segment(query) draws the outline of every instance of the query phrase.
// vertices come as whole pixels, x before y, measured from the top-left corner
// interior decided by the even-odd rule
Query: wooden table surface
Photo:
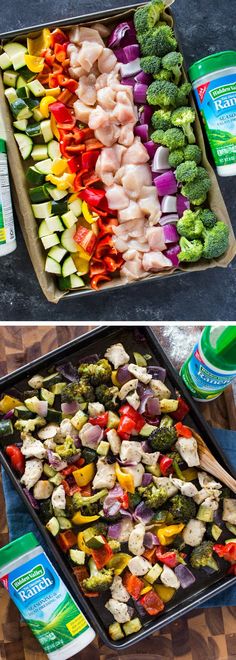
[[[223,608],[212,608],[192,611],[188,616],[178,620],[158,633],[125,651],[115,652],[107,648],[98,637],[89,647],[73,658],[83,660],[118,660],[123,657],[129,660],[151,660],[199,660],[200,656],[204,660],[236,660],[236,607],[227,607]],[[47,326],[39,327],[10,326],[0,328],[0,377],[24,364],[91,329],[91,326],[71,327],[55,327]],[[26,625],[20,621],[19,614],[14,604],[10,601],[7,591],[0,587],[0,660],[45,660],[46,656]],[[160,342],[177,368],[187,356],[200,332],[200,327],[183,327],[159,326],[154,328]],[[232,388],[228,388],[224,395],[210,404],[201,404],[201,409],[208,422],[217,427],[236,430],[235,402]],[[0,547],[8,542],[8,533],[3,494],[0,488]]]

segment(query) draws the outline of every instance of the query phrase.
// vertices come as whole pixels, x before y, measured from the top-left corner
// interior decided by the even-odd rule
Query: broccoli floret
[[[161,65],[161,60],[159,57],[153,56],[147,56],[140,59],[140,66],[143,71],[148,74],[152,74],[153,75],[158,73],[160,69]]]
[[[167,456],[177,463],[177,465],[181,465],[179,464],[183,463],[183,459],[182,458],[178,452],[174,450],[174,451],[167,453]]]
[[[168,509],[170,513],[172,513],[175,522],[180,522],[187,523],[190,519],[195,517],[196,513],[196,505],[192,498],[185,496],[181,494],[177,494],[169,500],[168,505]]]
[[[190,563],[193,568],[199,568],[207,566],[217,571],[219,566],[213,557],[213,547],[214,543],[210,541],[203,541],[199,546],[195,547],[191,554],[190,559]]]
[[[133,494],[130,493],[128,494],[129,508],[131,508],[133,511],[137,505],[141,502],[141,498],[138,492],[136,490]]]
[[[181,149],[176,149],[169,153],[168,161],[170,166],[170,167],[175,168],[179,165],[184,161],[184,151]]]
[[[179,82],[181,77],[181,67],[183,63],[183,56],[178,52],[174,51],[168,53],[163,57],[162,62],[162,67],[174,75],[174,82],[178,85]]]
[[[198,167],[197,175],[194,180],[184,185],[182,189],[182,194],[187,197],[193,204],[198,206],[201,205],[206,198],[206,196],[210,188],[211,184],[210,178],[206,170],[202,167]]]
[[[168,428],[169,427],[156,428],[150,435],[149,440],[153,451],[159,451],[164,454],[166,451],[170,450],[177,440],[177,435],[176,431],[174,427]]]
[[[178,258],[180,262],[184,261],[185,262],[196,262],[201,258],[203,249],[203,245],[202,245],[201,241],[196,239],[191,241],[184,237],[181,237],[179,243],[181,250],[178,255]]]
[[[80,510],[81,514],[84,516],[91,516],[98,515],[100,510],[101,510],[101,506],[100,502],[95,502],[93,503],[85,505],[87,506],[82,506]]]
[[[116,387],[108,387],[108,386],[104,384],[97,386],[95,391],[96,395],[96,401],[103,404],[106,409],[111,411],[115,411],[117,409],[117,405],[115,401],[117,391],[118,391]]]
[[[119,541],[114,539],[110,539],[109,542],[110,549],[111,549],[113,553],[118,553],[120,551],[121,547],[121,545]]]
[[[165,131],[170,128],[171,128],[171,111],[166,110],[162,109],[159,109],[153,113],[151,120],[153,128],[156,130],[161,130]]]
[[[90,402],[95,402],[95,396],[93,388],[88,382],[82,380],[79,382],[72,382],[66,385],[65,386],[62,392],[62,401],[78,401],[79,403]]]
[[[199,164],[201,162],[202,154],[201,149],[195,144],[188,144],[184,149],[184,156],[185,160],[195,161],[196,164]]]
[[[188,98],[192,88],[191,84],[187,82],[185,82],[178,88],[178,92],[176,102],[176,107],[179,107],[187,105],[188,101]]]
[[[159,428],[172,428],[174,425],[174,421],[172,417],[169,416],[171,415],[165,414],[164,414],[161,419],[159,426]]]
[[[181,129],[177,128],[169,128],[165,133],[165,144],[170,150],[170,151],[181,148],[184,146],[185,142],[185,138],[184,134]]]
[[[151,134],[151,140],[156,143],[163,145],[165,145],[165,131],[160,129],[156,130]]]
[[[34,418],[26,420],[22,419],[17,420],[14,425],[15,429],[26,433],[35,431],[36,427],[42,427],[46,425],[46,422],[44,418],[38,416]]]
[[[72,438],[68,436],[65,440],[63,444],[59,445],[56,446],[56,452],[61,458],[65,458],[65,459],[76,454],[78,451],[76,447]]]
[[[203,249],[202,256],[206,259],[211,259],[216,258],[220,256],[227,250],[229,242],[229,228],[225,223],[221,221],[217,221],[212,229],[205,229],[203,233],[204,239]]]
[[[134,22],[135,28],[137,32],[142,34],[149,30],[153,30],[152,29],[158,20],[159,21],[162,12],[164,11],[165,7],[163,0],[153,0],[145,6],[137,9],[134,15]]]
[[[182,128],[187,138],[189,143],[192,144],[196,142],[195,136],[191,126],[195,119],[195,113],[194,109],[189,106],[179,107],[172,113],[171,120],[173,125]]]
[[[203,224],[199,218],[199,211],[186,210],[181,218],[177,221],[177,230],[180,235],[185,237],[190,240],[193,239],[198,238],[202,235],[204,227]]]
[[[112,373],[112,368],[107,359],[104,358],[99,360],[94,364],[83,363],[79,366],[78,371],[79,374],[82,378],[82,380],[89,381],[94,386],[98,385],[102,383],[106,383],[110,380]]]
[[[195,161],[185,161],[177,167],[175,174],[178,181],[178,182],[183,183],[187,183],[194,180],[193,179],[197,176],[198,169],[196,164]]]
[[[95,574],[90,576],[82,581],[82,587],[85,592],[97,592],[95,591],[101,592],[105,591],[110,588],[113,581],[113,569],[107,569],[103,568]]]
[[[73,502],[73,507],[76,511],[77,510],[81,509],[81,507],[86,507],[86,508],[92,504],[101,500],[106,496],[108,492],[107,489],[102,489],[102,490],[98,492],[93,495],[85,497],[86,496],[82,496],[80,492],[76,492],[73,496],[72,500]]]
[[[164,69],[162,69],[157,73],[153,74],[154,79],[157,80],[166,80],[170,81],[171,79],[171,73],[168,71]]]
[[[150,508],[157,509],[163,505],[167,500],[168,498],[168,494],[167,490],[163,487],[158,488],[154,485],[150,485],[145,489],[143,493],[143,497],[145,500],[145,502]]]
[[[209,209],[201,209],[199,213],[201,214],[199,216],[203,224],[206,229],[212,229],[215,225],[217,222],[217,217],[214,212]]]
[[[147,32],[143,33],[138,33],[137,36],[141,48],[141,52],[143,56],[153,55],[161,57],[165,55],[169,52],[174,50],[177,46],[177,42],[174,36],[173,29],[166,24],[162,24]]]
[[[176,102],[178,88],[174,83],[167,81],[159,80],[155,80],[149,87],[147,93],[147,102],[151,105],[158,105],[165,108],[171,106],[175,106],[175,100]]]

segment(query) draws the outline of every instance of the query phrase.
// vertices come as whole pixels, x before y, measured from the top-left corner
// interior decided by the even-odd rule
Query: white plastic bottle
[[[82,650],[94,639],[95,633],[84,616],[42,548],[33,533],[28,533],[0,549],[0,580],[41,645],[50,660],[66,660]]]
[[[14,251],[17,245],[16,240],[11,196],[8,167],[6,141],[5,138],[5,132],[0,112],[0,257],[8,254]]]

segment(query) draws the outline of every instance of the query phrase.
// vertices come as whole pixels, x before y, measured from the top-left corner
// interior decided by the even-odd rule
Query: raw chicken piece
[[[137,280],[144,276],[146,274],[145,273],[142,267],[142,260],[141,260],[138,255],[135,259],[128,261],[124,262],[126,263],[122,266],[120,273],[121,277],[125,279],[126,282]]]
[[[70,63],[71,67],[79,67],[80,65],[79,58],[78,60],[79,54],[79,49],[75,47],[74,47],[75,49],[71,52],[70,57]]]
[[[110,116],[110,122],[125,125],[136,121],[136,116],[134,110],[134,109],[131,103],[116,103],[116,105]]]
[[[76,119],[86,124],[88,124],[91,112],[91,107],[87,106],[80,100],[79,100],[74,103],[74,111]]]
[[[134,201],[130,201],[129,205],[124,209],[118,212],[118,219],[120,223],[125,223],[130,220],[137,218],[137,219],[142,218],[142,214],[140,210],[139,205]]]
[[[122,165],[129,164],[139,164],[146,163],[149,159],[149,158],[148,154],[139,137],[135,137],[134,140],[133,144],[127,149],[123,156],[122,161]]]
[[[111,49],[109,48],[104,48],[102,53],[101,54],[98,59],[98,68],[101,73],[108,73],[112,71],[117,63],[117,59],[115,55]]]
[[[136,258],[137,254],[136,250],[130,249],[129,249],[121,255],[125,261],[130,261]]]
[[[111,146],[116,142],[119,135],[119,128],[115,126],[109,126],[109,125],[95,130],[95,135],[96,139],[106,146],[110,147]]]
[[[71,42],[80,44],[85,41],[89,42],[93,42],[102,45],[104,48],[104,42],[99,33],[98,30],[87,27],[77,26],[75,26],[70,32],[70,40]]]
[[[160,205],[158,199],[153,196],[149,196],[145,198],[141,198],[139,201],[139,206],[142,212],[146,215],[150,216],[150,220],[152,225],[157,223],[161,215]]]
[[[156,190],[155,186],[149,185],[150,186],[144,185],[141,190],[140,193],[140,199],[150,197],[154,197],[154,199],[158,201],[157,191]]]
[[[153,251],[155,252],[149,252],[145,254],[144,255],[142,263],[143,268],[145,271],[149,271],[158,272],[158,271],[164,269],[162,268],[172,267],[172,262],[167,258],[165,256],[162,252],[158,251]]]
[[[101,54],[103,50],[103,46],[99,43],[87,41],[83,41],[81,48],[79,52],[78,61],[81,66],[89,73],[94,63],[98,58]]]
[[[92,29],[96,30],[102,37],[108,37],[111,31],[106,25],[102,23],[98,22],[92,25]]]
[[[166,245],[164,239],[164,235],[163,228],[161,227],[152,227],[147,230],[146,235],[149,245],[151,250],[155,251],[156,250],[162,251],[166,249]]]
[[[115,104],[115,91],[113,90],[109,87],[104,87],[102,88],[97,90],[97,98],[98,102],[103,109],[107,110],[111,110],[114,108]]]
[[[140,252],[149,252],[150,248],[149,249],[148,243],[139,241],[134,239],[130,240],[129,241],[129,245],[130,249],[133,249]]]
[[[88,74],[90,75],[82,76],[80,77],[79,84],[77,92],[78,97],[82,100],[81,101],[87,105],[91,105],[91,106],[95,105],[97,99],[97,95],[95,87],[96,78],[94,74]]]
[[[80,35],[80,27],[77,25],[73,27],[70,32],[69,35],[70,42],[75,43],[79,43]]]
[[[103,109],[98,105],[97,106],[97,107],[91,111],[88,124],[89,124],[89,128],[95,130],[105,125],[109,125],[109,114]]]
[[[136,220],[136,224],[131,228],[130,226],[129,232],[129,236],[133,238],[138,238],[142,243],[143,239],[145,243],[146,241],[146,223],[143,218],[141,219]]]
[[[109,208],[112,210],[123,209],[127,207],[129,203],[129,199],[124,190],[123,187],[116,184],[115,184],[109,188],[106,193],[106,196]]]
[[[78,67],[70,67],[69,69],[69,73],[72,78],[76,80],[79,80],[82,75],[87,75],[87,72],[80,66],[76,66]],[[77,94],[77,91],[76,92]]]
[[[124,238],[115,237],[117,238],[113,238],[113,243],[117,250],[121,253],[126,252],[128,248],[128,242],[126,242]]]
[[[77,52],[78,50],[77,46],[73,43],[69,43],[67,47],[67,53],[68,57],[70,56],[72,52]]]
[[[120,132],[118,142],[123,145],[127,147],[128,147],[133,143],[134,139],[134,134],[133,130],[134,126],[134,123],[127,123],[126,125],[122,126]]]
[[[112,185],[113,181],[113,175],[119,167],[119,152],[116,151],[115,148],[111,148],[107,147],[102,150],[100,155],[97,161],[95,170],[97,174],[104,184],[108,186]]]
[[[102,89],[109,86],[108,83],[108,74],[104,73],[100,75],[99,75],[96,82],[96,88],[97,90]]]
[[[128,104],[130,101],[133,107],[134,111],[136,113],[137,113],[136,107],[134,106],[133,91],[133,87],[131,86],[125,86],[118,83],[117,85],[116,83],[117,102],[119,103]],[[136,114],[137,118],[138,120],[138,115]]]
[[[130,198],[134,199],[138,199],[139,195],[139,191],[143,184],[147,185],[151,185],[151,172],[149,166],[145,164],[143,165],[130,165],[124,165],[124,172],[121,178],[122,184],[126,190]]]

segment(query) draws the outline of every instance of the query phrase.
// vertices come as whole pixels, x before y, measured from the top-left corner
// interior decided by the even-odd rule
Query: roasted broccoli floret
[[[225,223],[221,221],[217,221],[212,229],[205,229],[203,233],[204,240],[202,256],[206,259],[211,259],[216,258],[220,256],[227,250],[229,242],[229,228]]]
[[[177,221],[177,230],[180,235],[185,237],[188,239],[197,239],[202,235],[204,227],[202,222],[199,218],[199,211],[186,210],[181,218]]]
[[[91,516],[98,515],[100,510],[101,510],[101,506],[100,502],[94,502],[81,507],[80,511],[83,516]]]
[[[192,498],[185,496],[181,494],[177,494],[170,499],[169,498],[168,505],[168,510],[173,516],[175,522],[180,522],[187,523],[190,519],[195,517],[196,513],[196,505]]]
[[[196,142],[195,136],[191,126],[195,119],[195,113],[194,109],[189,106],[182,106],[184,107],[179,107],[172,113],[171,120],[173,125],[182,128],[186,136],[189,143],[192,144]]]
[[[108,492],[107,489],[102,489],[102,490],[98,492],[93,495],[85,497],[80,492],[76,492],[73,496],[72,500],[74,509],[77,510],[81,509],[81,507],[86,507],[86,508],[92,504],[101,500],[106,496]]]
[[[160,69],[161,65],[161,60],[160,58],[153,55],[154,56],[147,56],[140,59],[140,66],[143,71],[148,74],[152,74],[153,75],[158,73]]]
[[[176,431],[174,427],[168,428],[168,427],[156,428],[150,435],[149,440],[153,451],[159,451],[164,454],[166,451],[170,450],[177,440],[177,435]]]
[[[82,587],[85,592],[97,592],[95,591],[101,592],[106,591],[111,586],[113,579],[113,569],[106,569],[104,568],[92,575],[82,581]]]
[[[141,48],[141,52],[143,56],[154,55],[160,57],[162,57],[177,47],[177,42],[174,36],[173,29],[166,24],[162,24],[145,33],[138,33],[137,36]]]
[[[117,409],[117,405],[115,401],[117,391],[117,387],[108,387],[108,386],[104,384],[97,386],[95,391],[96,395],[96,401],[103,404],[107,410],[114,411]]]
[[[197,175],[198,169],[196,164],[195,161],[186,161],[177,166],[175,174],[176,176],[177,181],[181,183],[187,183],[194,180],[194,179]]]
[[[201,209],[199,213],[201,214],[199,216],[203,224],[206,229],[212,229],[215,225],[217,222],[217,217],[214,212],[209,209]]]
[[[174,106],[176,101],[178,88],[174,83],[167,81],[159,80],[155,80],[149,87],[147,93],[147,102],[151,105],[158,105],[165,108],[165,107]]]
[[[171,79],[171,73],[168,71],[164,69],[162,69],[157,73],[153,74],[154,79],[157,80],[166,80],[170,81]]]
[[[178,88],[178,92],[176,102],[176,107],[181,107],[187,105],[188,101],[188,98],[192,88],[190,83],[186,82],[179,87]]]
[[[110,380],[112,372],[112,368],[107,359],[103,358],[94,363],[89,364],[83,363],[79,366],[78,371],[79,375],[81,376],[82,380],[86,381],[88,380],[94,386],[98,385],[102,383],[106,383]]]
[[[182,194],[186,196],[193,204],[198,206],[202,204],[205,200],[208,192],[210,188],[211,184],[210,178],[206,170],[202,167],[198,167],[197,175],[194,180],[184,185],[182,189]]]
[[[211,568],[216,571],[219,569],[218,565],[216,561],[213,557],[213,547],[214,543],[210,541],[203,541],[200,545],[194,548],[191,554],[190,559],[190,563],[193,568],[199,568],[207,566]]]
[[[195,161],[196,164],[199,164],[201,161],[202,157],[202,153],[200,148],[195,144],[188,144],[184,149],[184,159],[186,160]]]
[[[15,429],[26,433],[35,431],[36,427],[41,427],[45,426],[46,422],[44,418],[38,416],[34,418],[26,420],[22,419],[17,420],[14,425]]]
[[[145,489],[143,493],[143,497],[145,500],[145,502],[150,508],[157,509],[163,505],[167,500],[168,498],[168,494],[167,490],[163,487],[158,488],[154,485],[150,485]]]
[[[181,129],[175,128],[169,128],[165,133],[165,144],[170,150],[170,151],[178,149],[183,147],[185,143],[185,139],[184,134]]]
[[[169,153],[169,155],[168,160],[170,167],[175,168],[179,165],[184,161],[184,153],[183,149],[176,149]]]
[[[90,402],[95,402],[95,396],[93,388],[88,382],[82,380],[79,382],[72,382],[66,385],[65,386],[62,392],[62,401],[78,401],[79,403]]]
[[[162,12],[164,11],[165,7],[163,0],[153,0],[145,6],[137,9],[134,15],[134,22],[135,28],[137,32],[142,34],[149,30],[153,30],[152,29],[158,20],[159,21]]]
[[[172,428],[174,425],[174,421],[172,417],[169,416],[171,415],[165,414],[164,414],[161,419],[159,426],[159,428]]]
[[[117,553],[119,552],[121,548],[121,544],[118,540],[112,539],[110,539],[109,542],[110,549],[111,549],[113,553]]]
[[[201,241],[197,239],[191,241],[184,237],[181,237],[179,243],[181,250],[178,255],[178,258],[180,262],[196,262],[201,258],[203,249],[203,246]]]
[[[171,111],[166,110],[162,109],[159,109],[153,113],[151,120],[154,130],[161,130],[165,131],[169,128],[171,128]]]
[[[178,85],[179,82],[181,77],[181,67],[183,63],[183,57],[181,53],[174,51],[166,54],[162,59],[162,67],[172,74],[173,74],[174,78],[174,82]]]
[[[56,446],[56,452],[61,458],[65,458],[66,459],[76,454],[78,451],[76,447],[72,438],[68,436],[65,440],[63,444],[59,445]]]

